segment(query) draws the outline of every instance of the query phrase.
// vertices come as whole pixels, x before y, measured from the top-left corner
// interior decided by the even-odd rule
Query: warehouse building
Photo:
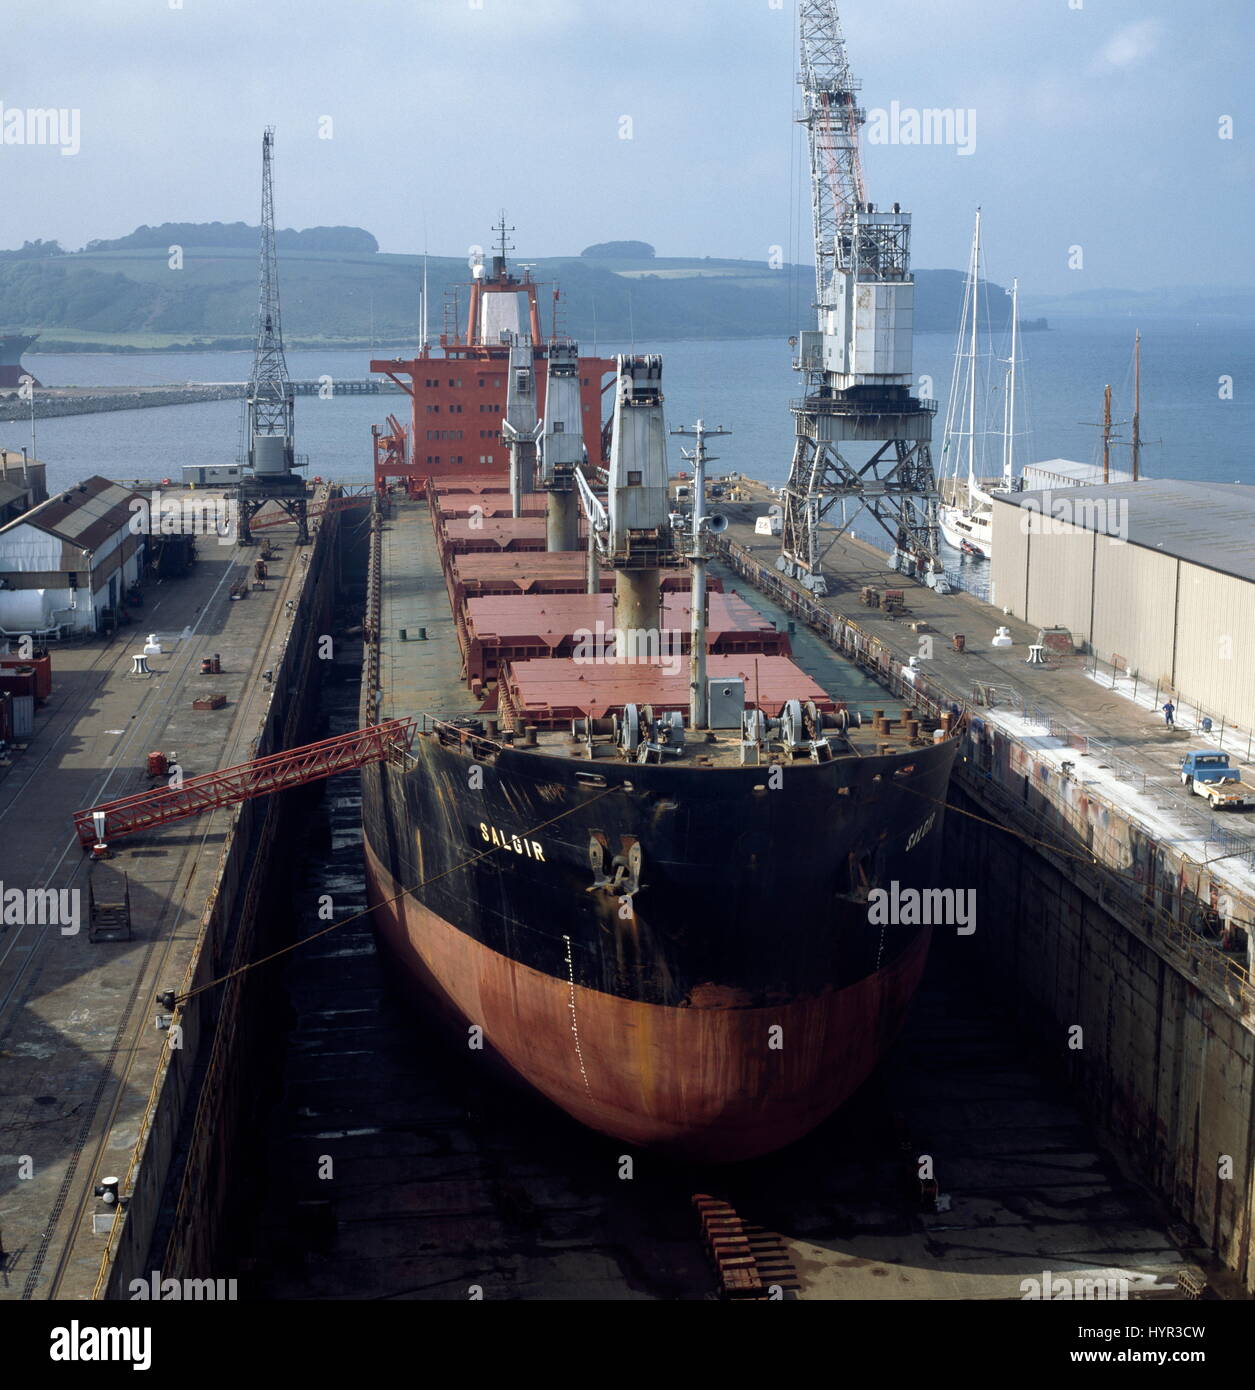
[[[130,586],[139,580],[144,562],[144,539],[132,522],[142,496],[96,475],[73,488],[59,493],[0,527],[0,635],[32,633],[48,636],[90,635],[114,625]]]
[[[1188,701],[1249,728],[1255,721],[1255,488],[1235,484],[1146,479],[1136,482],[994,495],[991,602],[1033,626],[1068,628],[1078,646],[1172,688]]]
[[[0,448],[0,526],[15,518],[47,498],[45,479],[46,469],[44,464],[28,459],[26,450],[12,451]]]

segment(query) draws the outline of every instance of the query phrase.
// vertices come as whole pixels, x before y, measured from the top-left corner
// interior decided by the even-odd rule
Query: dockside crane
[[[859,152],[860,127],[865,123],[834,0],[798,0],[802,106],[798,118],[808,137],[816,268],[816,329],[801,332],[794,366],[805,378],[805,396],[790,403],[795,422],[795,444],[788,481],[782,492],[782,551],[776,565],[819,597],[828,592],[821,563],[829,547],[866,510],[894,542],[893,567],[916,572],[935,588],[945,588],[938,553],[937,488],[930,447],[935,402],[912,396],[913,281],[910,270],[910,215],[896,203],[886,212],[867,200]],[[843,452],[851,445],[872,445],[869,458],[857,463]],[[841,523],[821,533],[821,524],[840,503]]]
[[[275,233],[273,170],[274,127],[266,127],[262,138],[262,196],[259,267],[259,299],[254,359],[246,395],[247,471],[239,487],[240,517],[239,544],[252,544],[250,523],[254,514],[266,501],[275,501],[298,525],[297,544],[307,544],[309,537],[306,514],[306,484],[293,470],[305,462],[294,453],[294,390],[289,376],[283,347]]]

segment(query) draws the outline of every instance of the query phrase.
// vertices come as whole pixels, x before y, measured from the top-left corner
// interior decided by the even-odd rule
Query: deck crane
[[[521,517],[523,494],[534,492],[537,449],[537,442],[541,429],[537,405],[535,358],[531,337],[525,334],[515,334],[510,336],[506,412],[502,422],[502,438],[509,452],[512,516]]]
[[[835,0],[798,0],[802,106],[798,119],[808,136],[816,265],[816,329],[801,332],[794,368],[805,376],[806,395],[790,404],[795,422],[795,444],[788,481],[783,490],[782,552],[776,566],[820,597],[828,592],[821,565],[829,547],[865,509],[894,542],[894,568],[917,570],[932,587],[944,587],[937,545],[937,489],[930,444],[935,402],[912,396],[913,283],[909,255],[911,217],[896,203],[883,212],[867,199],[859,152],[859,133],[866,116],[858,104],[859,84],[851,74]],[[857,463],[842,452],[850,444],[873,445],[869,458]],[[842,521],[821,535],[821,524],[839,502]]]
[[[580,390],[580,367],[578,347],[571,342],[554,342],[549,349],[547,368],[547,385],[540,448],[539,482],[546,495],[546,549],[550,551],[571,551],[579,547],[579,498],[575,476],[585,463]]]
[[[615,573],[614,622],[619,630],[661,630],[661,571],[679,565],[670,516],[661,355],[620,355],[616,359],[618,373],[612,424],[606,505],[601,504],[581,466],[573,466],[573,479],[588,525],[588,593],[600,592],[599,570],[603,564]]]

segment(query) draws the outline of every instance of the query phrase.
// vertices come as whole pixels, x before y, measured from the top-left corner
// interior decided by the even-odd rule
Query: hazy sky
[[[41,236],[71,247],[167,220],[257,220],[259,131],[275,124],[278,222],[284,226],[349,223],[372,230],[385,250],[456,254],[488,238],[499,207],[508,209],[520,256],[571,253],[598,239],[642,237],[664,254],[767,258],[772,246],[808,252],[809,221],[796,110],[793,0],[147,0],[5,0],[0,98],[6,111],[56,107],[79,112],[78,154],[40,145],[0,144],[0,247]],[[869,197],[913,211],[917,266],[962,266],[976,204],[984,205],[989,273],[1039,293],[1194,284],[1255,284],[1254,2],[1243,0],[852,0],[840,6],[852,62],[868,111],[947,109],[974,113],[959,145],[864,144]],[[1083,270],[1067,268],[1071,246],[1083,248]],[[1218,138],[1223,116],[1233,117],[1233,140]]]

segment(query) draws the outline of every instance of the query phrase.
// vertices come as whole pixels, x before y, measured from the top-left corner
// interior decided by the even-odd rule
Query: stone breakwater
[[[131,409],[178,405],[243,398],[246,388],[242,382],[207,386],[180,386],[125,388],[70,388],[35,391],[34,396],[34,415],[38,419]],[[17,422],[31,418],[31,402],[21,399],[17,391],[0,393],[0,422]]]

